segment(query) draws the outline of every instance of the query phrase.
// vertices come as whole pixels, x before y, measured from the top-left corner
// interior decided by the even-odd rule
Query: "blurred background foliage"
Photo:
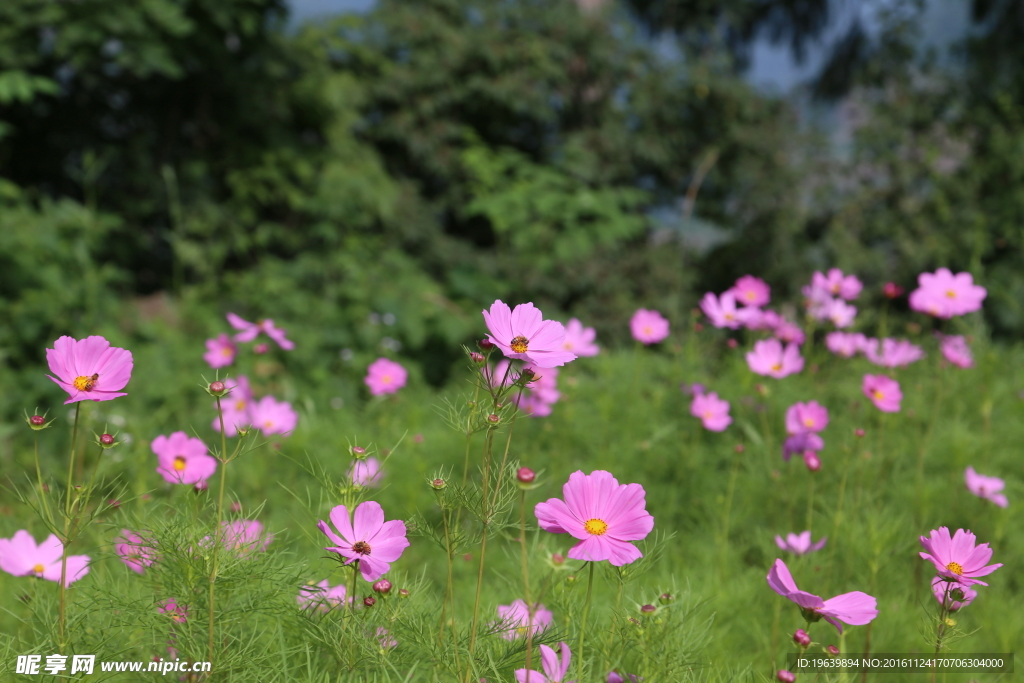
[[[366,15],[331,18],[289,28],[285,0],[6,0],[0,11],[0,380],[50,392],[38,371],[45,346],[61,334],[111,333],[120,347],[157,340],[184,362],[203,367],[193,339],[222,332],[224,312],[277,319],[300,344],[291,361],[298,377],[339,382],[363,375],[355,360],[398,350],[431,383],[444,382],[461,343],[480,333],[479,310],[495,298],[535,302],[552,315],[596,325],[603,343],[625,339],[627,318],[637,306],[656,308],[681,324],[703,291],[720,291],[745,272],[767,278],[779,296],[794,296],[813,270],[836,266],[856,272],[867,284],[865,308],[889,279],[911,288],[918,272],[940,266],[970,270],[991,292],[986,312],[996,335],[1024,332],[1024,59],[1024,19],[1019,2],[973,0],[973,30],[951,57],[923,49],[916,33],[920,1],[882,2],[873,34],[856,23],[838,41],[813,90],[820,99],[842,100],[848,139],[840,143],[807,123],[808,104],[755,89],[743,79],[753,39],[763,35],[800,53],[822,34],[834,5],[826,0],[606,0],[382,0]],[[21,411],[25,394],[0,398],[0,415]]]

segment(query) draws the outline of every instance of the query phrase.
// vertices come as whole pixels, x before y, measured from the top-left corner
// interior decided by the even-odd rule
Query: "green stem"
[[[529,571],[526,532],[526,490],[520,490],[520,538],[524,597],[528,606],[527,639],[525,659],[525,667],[529,672],[531,668],[532,656],[533,616],[536,608],[530,594]]]
[[[213,536],[212,563],[208,591],[208,620],[209,624],[207,661],[212,663],[214,658],[215,638],[215,583],[217,575],[219,551],[221,540],[221,529],[226,476],[226,467],[229,459],[226,454],[226,437],[221,400],[219,395],[216,399],[221,439],[221,467],[218,499],[216,511],[216,523]]]
[[[450,536],[448,513],[442,508],[442,518],[444,523],[447,565],[447,601],[450,605],[451,611],[451,620],[452,642],[455,656],[456,670],[460,669],[459,661],[457,635],[455,620],[455,609],[453,583],[453,566],[452,557],[453,553]],[[442,623],[442,629],[439,635],[439,639],[442,639],[443,629]]]
[[[52,514],[49,509],[43,481],[41,474],[41,468],[39,459],[38,438],[38,431],[34,435],[34,447],[35,465],[37,473],[37,479],[39,491],[40,506],[50,527],[53,528],[53,519]]]
[[[67,492],[65,503],[64,528],[62,542],[61,575],[59,586],[59,609],[58,638],[61,652],[66,650],[66,586],[67,562],[69,541],[71,506],[71,499],[73,488],[73,475],[81,402],[77,402],[76,405],[69,461]]]
[[[482,489],[482,535],[480,549],[480,557],[475,595],[469,647],[470,658],[475,650],[480,601],[485,563],[485,556],[488,533],[489,514],[487,505],[491,455],[493,444],[493,429],[489,429],[485,441],[485,452]]]
[[[813,506],[815,490],[815,473],[808,471],[810,475],[807,514],[806,524],[805,529],[812,529]]]
[[[349,621],[350,633],[349,635],[350,669],[354,669],[356,664],[355,657],[355,643],[354,626],[353,621],[355,617],[356,603],[356,595],[355,597],[359,561],[357,560],[351,563],[353,571],[349,592],[346,599],[349,600],[351,618]]]
[[[580,680],[584,680],[584,648],[585,636],[592,595],[592,591],[594,582],[594,561],[589,561],[588,585],[583,610],[580,623],[580,631],[576,657],[579,664],[579,669]]]

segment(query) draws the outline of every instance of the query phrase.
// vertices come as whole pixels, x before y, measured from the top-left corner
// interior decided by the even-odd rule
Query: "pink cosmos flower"
[[[725,430],[732,421],[729,412],[730,406],[728,402],[718,397],[716,393],[696,394],[691,403],[690,411],[692,416],[700,418],[705,428],[711,431],[721,432]]]
[[[866,356],[870,362],[885,367],[903,367],[919,360],[924,357],[924,352],[920,347],[906,340],[886,339],[881,340],[881,351],[879,351],[879,339],[867,339],[862,346]]]
[[[856,316],[857,310],[855,306],[848,304],[841,299],[833,299],[821,309],[821,319],[827,319],[837,328],[842,328],[849,327],[853,322]]]
[[[940,318],[948,318],[980,310],[987,293],[985,288],[974,284],[972,275],[967,272],[953,274],[946,268],[940,268],[934,273],[923,273],[918,276],[919,287],[910,294],[909,301],[911,309]]]
[[[561,655],[561,660],[552,648],[544,644],[540,644],[541,658],[541,663],[544,674],[532,670],[524,669],[517,669],[514,673],[518,683],[572,683],[565,680],[571,661],[571,653],[567,643],[561,642],[559,646]]]
[[[224,380],[226,386],[229,391],[221,400],[225,433],[228,437],[234,437],[237,433],[239,427],[245,428],[251,425],[250,409],[253,399],[253,395],[248,378],[242,374],[234,378],[228,378]],[[215,417],[212,424],[213,430],[220,431],[220,417]]]
[[[535,506],[535,513],[542,529],[554,533],[567,533],[581,541],[568,551],[568,557],[579,560],[594,561],[608,560],[613,566],[622,566],[642,557],[642,553],[629,541],[643,540],[653,528],[654,519],[645,509],[645,489],[639,484],[620,485],[608,471],[597,470],[586,476],[582,471],[575,471],[563,487],[564,500],[552,498]]]
[[[397,363],[381,356],[368,367],[364,383],[369,387],[371,394],[375,396],[394,393],[406,385],[408,374],[404,367]]]
[[[388,630],[382,627],[378,627],[375,632],[375,636],[381,648],[385,650],[393,648],[397,646],[398,642],[395,638],[391,636]]]
[[[504,386],[510,386],[520,377],[522,373],[528,370],[534,373],[535,379],[528,383],[520,400],[518,389],[512,395],[512,399],[525,414],[534,417],[546,417],[552,413],[552,406],[559,401],[561,395],[557,387],[557,378],[560,371],[556,368],[541,368],[525,364],[519,371],[513,370],[509,372],[509,361],[501,360],[491,369],[480,368],[491,385],[495,388],[504,381]]]
[[[669,322],[657,310],[641,309],[636,310],[630,321],[630,327],[633,338],[646,345],[662,342],[669,334]]]
[[[752,309],[757,311],[757,315],[752,315],[744,321],[747,329],[756,331],[761,330],[766,330],[771,331],[786,321],[775,311],[768,309]]]
[[[541,311],[531,303],[517,305],[514,310],[510,310],[508,305],[496,299],[490,309],[482,312],[489,332],[488,340],[497,346],[507,358],[522,360],[541,368],[549,368],[562,365],[573,360],[577,357],[575,353],[564,350],[565,330],[561,323],[551,320],[543,320]]]
[[[631,683],[638,683],[644,679],[634,674],[629,674],[623,675],[614,670],[609,672],[605,683]]]
[[[855,300],[859,295],[863,286],[857,277],[853,275],[844,276],[843,272],[836,268],[831,268],[826,275],[816,271],[812,277],[811,287],[828,292],[832,296],[837,296],[847,300]]]
[[[322,519],[318,523],[318,527],[335,545],[324,549],[346,558],[344,564],[359,563],[358,568],[364,579],[371,582],[375,581],[390,570],[390,563],[397,561],[409,543],[404,522],[400,520],[385,521],[382,507],[374,501],[365,501],[356,507],[352,522],[346,505],[335,506],[330,513],[330,519],[339,533],[335,533]]]
[[[738,329],[743,323],[736,304],[736,298],[730,290],[717,297],[709,291],[700,302],[700,307],[709,318],[715,327],[720,328]],[[634,330],[634,337],[642,341],[639,337]]]
[[[737,280],[733,288],[729,290],[742,305],[750,307],[760,307],[769,303],[770,299],[770,287],[762,280],[751,275],[745,275]]]
[[[124,529],[121,537],[115,544],[115,552],[130,569],[140,575],[144,573],[146,567],[152,565],[156,558],[156,553],[152,541],[130,530]]]
[[[784,540],[780,535],[775,535],[775,542],[779,548],[797,555],[803,555],[817,551],[824,547],[826,543],[826,537],[821,538],[818,542],[812,544],[811,537],[811,531],[807,530],[799,534],[789,533]]]
[[[252,342],[262,331],[284,350],[294,350],[294,343],[286,338],[286,334],[284,330],[275,327],[271,319],[265,319],[255,323],[246,321],[235,314],[229,312],[226,317],[231,326],[242,331],[235,335],[235,342]]]
[[[900,412],[902,393],[898,382],[884,375],[874,375],[866,374],[863,379],[862,388],[864,395],[870,399],[878,409],[884,412]]]
[[[171,619],[177,623],[186,623],[189,612],[188,606],[178,603],[175,598],[169,598],[158,603],[158,611],[159,613],[168,615]]]
[[[940,350],[946,360],[955,365],[962,368],[969,368],[973,366],[973,357],[970,349],[964,337],[959,336],[942,336],[941,341]]]
[[[783,458],[788,462],[793,454],[802,455],[806,460],[809,454],[815,454],[824,448],[824,441],[817,433],[810,431],[806,431],[791,435],[783,442]]]
[[[498,605],[497,612],[503,628],[502,637],[507,640],[514,640],[530,633],[535,636],[548,628],[553,623],[553,613],[540,603],[534,603],[532,618],[528,606],[522,599],[518,599],[509,605]]]
[[[219,368],[231,365],[237,354],[237,346],[228,334],[220,334],[217,338],[205,340],[207,352],[203,357],[205,361],[209,364],[211,368]]]
[[[804,365],[804,359],[800,356],[799,349],[794,343],[790,343],[783,349],[781,342],[776,339],[769,339],[756,342],[752,351],[746,354],[748,365],[754,373],[773,377],[779,379],[801,371]]]
[[[563,344],[563,348],[567,351],[574,354],[578,357],[588,357],[598,355],[600,347],[594,343],[596,336],[596,330],[592,327],[584,327],[578,319],[572,318],[565,327],[565,336]]]
[[[298,416],[288,401],[278,401],[271,396],[265,396],[250,406],[250,417],[252,426],[260,431],[263,435],[282,434],[289,434],[296,428]]]
[[[931,562],[936,568],[940,576],[957,581],[966,587],[974,584],[989,585],[976,577],[985,576],[1000,568],[1002,564],[985,565],[992,558],[992,551],[987,542],[976,546],[976,536],[968,530],[958,529],[951,539],[948,527],[941,527],[937,530],[931,530],[929,538],[920,537],[920,541],[926,552],[919,552],[920,557]]]
[[[51,534],[41,543],[37,545],[32,535],[26,530],[19,530],[9,539],[0,539],[0,569],[14,576],[32,576],[59,583],[62,575],[62,563],[63,545],[55,534]],[[89,557],[85,555],[68,556],[66,561],[65,588],[89,573]]]
[[[133,361],[131,352],[121,348],[111,347],[110,342],[101,336],[91,336],[79,341],[67,336],[62,336],[54,342],[54,348],[46,350],[48,366],[53,375],[46,375],[61,387],[71,396],[63,403],[68,404],[84,400],[104,401],[127,395],[121,391],[130,379],[133,368]]]
[[[1004,488],[1005,484],[1002,479],[978,474],[970,465],[965,469],[965,481],[967,489],[973,494],[979,497],[987,499],[999,506],[1005,508],[1008,506],[1008,498],[1001,492]]]
[[[347,591],[344,583],[331,587],[326,579],[313,586],[308,585],[300,587],[299,593],[296,597],[297,602],[301,608],[313,607],[318,610],[325,612],[334,607],[346,603],[346,596]],[[351,604],[354,599],[349,597],[347,603]]]
[[[842,357],[848,358],[853,357],[857,353],[863,350],[867,341],[865,335],[858,333],[837,332],[829,332],[825,338],[826,347],[833,353]]]
[[[259,551],[264,552],[273,539],[274,535],[265,531],[262,523],[256,520],[239,520],[229,522],[223,520],[221,540],[224,547],[241,555]]]
[[[805,340],[805,335],[801,328],[794,323],[786,320],[782,320],[773,328],[773,335],[782,342],[791,343],[799,345],[803,344]]]
[[[151,444],[151,449],[158,457],[158,466],[156,470],[167,482],[193,485],[205,481],[213,475],[217,467],[217,460],[208,455],[206,446],[200,439],[188,436],[184,431],[176,431],[169,436],[159,435]]]
[[[948,606],[950,611],[956,611],[971,604],[977,596],[977,591],[956,581],[950,581],[940,576],[935,576],[932,582],[932,588],[933,594],[940,605],[948,600]],[[960,591],[959,596],[955,591]]]
[[[381,463],[374,457],[368,457],[364,460],[355,460],[349,470],[349,476],[352,482],[357,485],[363,487],[379,487],[383,478],[384,474],[381,467]]]
[[[799,402],[791,405],[786,414],[786,429],[789,434],[796,434],[807,431],[816,432],[822,432],[828,424],[829,420],[828,410],[816,401],[810,401],[805,403]]]
[[[838,629],[841,634],[843,629],[842,623],[850,625],[864,625],[871,622],[878,614],[876,598],[859,591],[845,593],[827,600],[799,589],[796,585],[785,563],[780,559],[776,559],[767,577],[768,584],[775,592],[797,604],[808,615],[815,621],[817,616],[823,618]]]

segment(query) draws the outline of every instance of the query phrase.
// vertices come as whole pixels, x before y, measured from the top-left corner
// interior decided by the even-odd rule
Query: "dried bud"
[[[812,642],[810,637],[808,633],[803,629],[797,629],[793,636],[793,641],[797,644],[802,648],[808,647]]]
[[[447,484],[445,480],[441,478],[435,478],[430,483],[431,487],[436,490],[442,490],[446,488]]]
[[[796,679],[796,675],[787,670],[779,670],[777,673],[777,680],[781,683],[794,683]]]
[[[535,472],[531,469],[527,467],[520,467],[517,472],[517,478],[520,483],[529,484],[535,480],[536,476]]]
[[[763,397],[767,397],[770,392],[768,388],[765,384],[761,383],[757,383],[754,388],[759,395]]]
[[[471,352],[469,355],[472,362],[478,365],[482,365],[485,361],[485,357],[481,354],[477,352]]]
[[[372,584],[372,590],[380,594],[387,594],[392,590],[392,586],[391,582],[386,579],[380,579]]]
[[[480,349],[486,352],[491,350],[496,347],[489,339],[485,338],[479,341],[478,345]]]
[[[665,592],[659,596],[659,602],[664,605],[670,604],[675,601],[675,597],[673,594]]]
[[[653,614],[657,611],[657,607],[651,604],[646,604],[640,607],[640,612],[646,615]]]
[[[376,603],[376,599],[372,596],[368,596],[363,599],[363,603],[365,607],[369,608],[373,607]]]
[[[223,381],[217,380],[209,384],[208,393],[216,397],[222,397],[228,393],[226,385]]]
[[[521,384],[525,384],[531,382],[536,378],[537,374],[532,367],[524,367],[521,372],[518,381]]]

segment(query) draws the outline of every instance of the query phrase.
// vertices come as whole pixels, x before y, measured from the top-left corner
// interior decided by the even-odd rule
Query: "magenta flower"
[[[540,603],[534,603],[532,617],[528,605],[521,599],[517,599],[510,605],[499,605],[497,610],[503,631],[501,635],[505,640],[514,640],[530,633],[535,636],[548,628],[553,623],[553,613]]]
[[[571,661],[571,653],[567,643],[561,642],[559,646],[561,655],[561,660],[552,648],[544,644],[540,644],[541,658],[541,663],[544,674],[532,670],[524,669],[517,669],[514,673],[518,683],[572,683],[565,680]]]
[[[874,375],[866,374],[863,379],[862,388],[864,395],[870,399],[878,409],[884,412],[900,412],[902,393],[898,382],[884,375]]]
[[[364,460],[355,460],[349,470],[349,476],[353,484],[363,487],[379,487],[383,478],[384,474],[381,467],[381,463],[374,457],[368,457]]]
[[[374,501],[365,501],[356,507],[352,522],[346,505],[335,506],[330,513],[330,519],[338,531],[337,535],[323,520],[319,521],[317,526],[335,545],[324,549],[346,558],[345,565],[358,562],[358,568],[364,579],[371,582],[375,581],[390,570],[390,563],[397,561],[409,543],[404,522],[400,520],[385,521],[382,507]]]
[[[987,293],[985,288],[974,284],[972,274],[965,272],[954,275],[946,268],[940,268],[934,273],[923,273],[918,276],[919,287],[910,294],[909,301],[911,309],[941,318],[949,318],[980,310]]]
[[[168,615],[171,619],[177,623],[186,623],[189,612],[188,606],[178,603],[175,598],[169,598],[158,603],[158,613],[164,614]]]
[[[281,329],[275,327],[272,320],[265,319],[255,323],[246,321],[235,314],[229,312],[226,317],[230,325],[241,332],[235,335],[235,342],[252,342],[260,333],[264,333],[279,345],[283,350],[294,350],[294,343],[286,338],[286,333]]]
[[[725,430],[733,420],[729,415],[730,406],[728,402],[718,397],[716,393],[696,394],[691,403],[690,411],[691,415],[701,419],[705,428],[711,431],[721,432]]]
[[[488,340],[497,346],[507,358],[522,360],[541,368],[549,368],[562,365],[573,360],[577,357],[574,353],[564,350],[565,330],[561,323],[551,320],[543,320],[541,311],[531,303],[517,305],[514,310],[510,310],[508,305],[496,299],[490,309],[482,312],[489,332]]]
[[[234,437],[237,433],[239,428],[246,428],[251,425],[250,409],[253,399],[253,394],[247,376],[240,375],[235,378],[228,378],[223,381],[230,392],[221,399],[225,434],[230,437]],[[212,423],[213,430],[220,431],[220,418],[216,416]]]
[[[71,396],[63,403],[68,404],[84,400],[104,401],[127,395],[121,391],[130,379],[133,367],[132,353],[122,348],[111,347],[110,342],[101,336],[91,336],[79,341],[67,336],[62,336],[54,342],[54,348],[46,350],[48,366],[53,375],[46,375],[61,387]]]
[[[638,309],[631,318],[630,323],[631,332],[634,339],[646,345],[662,342],[669,334],[669,323],[657,310]]]
[[[746,354],[748,365],[754,373],[773,377],[779,379],[801,371],[804,365],[804,360],[800,355],[799,348],[793,343],[788,344],[784,350],[780,341],[776,339],[769,339],[756,342],[752,351]]]
[[[976,536],[968,530],[958,529],[951,539],[948,527],[941,527],[937,530],[931,530],[929,538],[920,537],[920,541],[926,552],[919,552],[920,557],[931,562],[936,568],[940,576],[957,581],[967,587],[974,584],[989,585],[976,577],[986,576],[1002,566],[1002,564],[986,565],[993,555],[987,542],[976,546]]]
[[[143,574],[146,567],[152,565],[156,558],[156,553],[152,541],[130,530],[124,529],[121,536],[115,544],[115,552],[128,567],[137,574]]]
[[[1004,488],[1005,484],[1002,479],[978,474],[970,465],[965,469],[965,481],[967,489],[973,494],[979,497],[989,500],[999,506],[1005,508],[1008,506],[1008,498],[1001,492]]]
[[[278,401],[271,396],[265,396],[250,406],[250,417],[252,426],[260,431],[263,435],[282,434],[289,434],[296,428],[298,416],[288,401]]]
[[[857,277],[853,275],[844,276],[841,270],[832,267],[825,276],[819,272],[815,272],[812,277],[811,287],[826,292],[832,296],[837,296],[847,300],[855,300],[859,295],[863,286]]]
[[[924,352],[920,347],[906,340],[886,339],[881,340],[881,351],[879,351],[879,339],[867,339],[862,346],[868,360],[873,363],[885,367],[903,367],[919,360],[924,357]]]
[[[205,361],[209,364],[211,368],[219,368],[231,365],[237,354],[237,346],[228,334],[220,334],[217,338],[205,340],[207,352],[203,357]]]
[[[785,563],[780,559],[776,559],[767,577],[768,584],[775,592],[800,606],[806,617],[812,621],[823,618],[838,629],[841,634],[843,629],[842,623],[850,625],[864,625],[870,622],[878,615],[876,598],[859,591],[845,593],[827,600],[799,589],[796,585]]]
[[[769,303],[770,299],[770,286],[762,280],[751,275],[745,275],[737,280],[733,288],[730,290],[738,302],[745,306],[752,307],[760,307]]]
[[[331,587],[326,579],[314,585],[308,585],[300,587],[299,593],[296,597],[297,602],[301,608],[313,607],[320,611],[327,611],[336,606],[346,603],[346,595],[347,591],[345,585],[341,584]],[[348,598],[347,603],[352,604],[354,598]]]
[[[151,449],[158,457],[158,466],[156,470],[167,482],[191,485],[205,481],[213,475],[217,467],[217,460],[208,455],[207,448],[200,439],[188,436],[184,431],[176,431],[169,436],[159,435],[151,444]]]
[[[369,387],[371,394],[375,396],[394,393],[406,385],[408,374],[404,367],[397,363],[381,356],[368,367],[364,383]]]
[[[700,302],[700,307],[709,318],[715,327],[720,328],[738,329],[743,323],[736,302],[736,298],[730,290],[717,297],[709,291]],[[639,337],[634,329],[634,337],[642,341]]]
[[[824,448],[824,441],[817,433],[810,431],[804,431],[789,436],[783,443],[783,458],[788,462],[793,454],[802,455],[807,459],[809,454],[815,454]]]
[[[935,576],[932,582],[932,588],[933,594],[940,605],[946,603],[950,611],[956,611],[971,604],[977,596],[977,591],[964,584],[954,581],[950,581],[940,576]]]
[[[221,538],[222,546],[239,554],[243,555],[258,551],[264,552],[273,539],[274,535],[265,531],[262,523],[256,520],[240,520],[228,522],[223,520]]]
[[[580,541],[567,552],[571,559],[594,561],[608,560],[613,566],[622,566],[642,557],[642,553],[630,542],[644,539],[653,528],[654,519],[645,509],[645,489],[639,484],[620,485],[608,471],[597,470],[586,476],[582,471],[575,471],[563,487],[564,500],[552,498],[535,506],[535,513],[542,529],[554,533],[568,533]]]
[[[32,535],[27,530],[19,530],[9,539],[0,539],[0,569],[14,576],[32,576],[59,583],[62,575],[62,563],[63,545],[55,534],[51,534],[41,543],[37,545]],[[65,587],[85,576],[89,571],[88,565],[90,558],[85,555],[68,556],[66,562]]]
[[[818,542],[812,543],[811,531],[807,530],[799,534],[789,533],[784,540],[780,535],[775,535],[775,542],[780,549],[798,555],[803,555],[817,551],[824,547],[826,543],[826,537],[821,538]]]
[[[565,327],[565,336],[563,344],[563,348],[567,351],[574,354],[578,357],[588,357],[597,355],[600,351],[600,347],[594,343],[596,336],[596,330],[592,327],[584,327],[578,319],[572,318]]]
[[[973,356],[964,336],[942,336],[940,347],[941,352],[947,361],[961,368],[969,368],[973,366]]]
[[[833,353],[842,357],[849,358],[864,350],[865,345],[867,341],[866,337],[860,333],[847,333],[838,331],[828,333],[825,338],[826,347]]]
[[[829,420],[828,410],[816,401],[812,401],[804,403],[800,402],[790,406],[786,414],[786,429],[789,434],[796,434],[807,431],[816,432],[822,432],[828,424]]]

